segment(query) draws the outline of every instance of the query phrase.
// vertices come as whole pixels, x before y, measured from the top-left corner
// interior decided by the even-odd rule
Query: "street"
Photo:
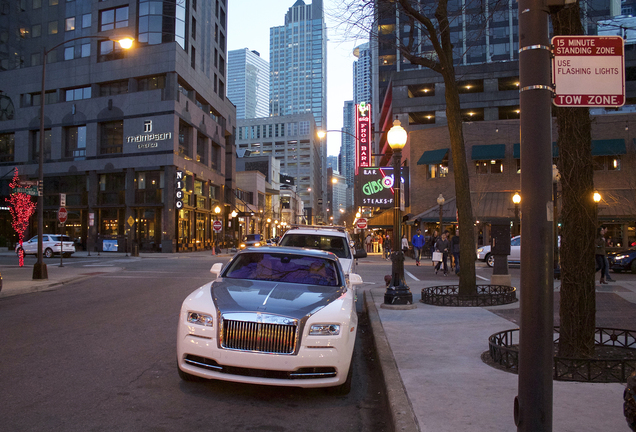
[[[370,331],[361,309],[362,299],[357,300],[361,320],[354,358],[353,390],[347,397],[339,397],[321,389],[307,390],[246,385],[223,382],[190,383],[181,381],[177,375],[175,347],[176,327],[180,305],[186,295],[210,279],[209,269],[212,263],[228,259],[200,254],[156,255],[146,258],[121,257],[101,260],[92,277],[48,291],[0,298],[0,356],[2,360],[0,398],[3,402],[3,429],[15,431],[34,430],[62,431],[83,430],[182,430],[199,428],[229,431],[262,430],[343,431],[390,430],[384,387],[376,360]],[[64,266],[95,266],[95,258],[72,257],[64,260]],[[0,261],[3,274],[9,274],[7,262],[15,263],[15,257],[4,256]],[[48,267],[59,265],[59,259],[46,260]],[[117,272],[101,273],[108,266],[117,267]]]

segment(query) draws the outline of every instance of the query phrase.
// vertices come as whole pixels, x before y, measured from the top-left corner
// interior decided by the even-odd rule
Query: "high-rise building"
[[[360,104],[361,102],[372,103],[372,55],[369,42],[354,48],[353,55],[359,59],[353,62],[353,90],[354,104]]]
[[[301,0],[297,0],[285,15],[284,25],[270,28],[270,116],[277,116],[310,113],[314,116],[316,128],[320,130],[326,130],[327,106],[326,80],[327,62],[327,35],[322,0],[314,0],[310,5]],[[324,139],[320,151],[320,172],[326,172],[327,145]],[[326,175],[323,175],[323,185],[322,190],[326,192]]]
[[[220,206],[219,217],[226,218],[232,202],[234,160],[235,107],[226,99],[226,2],[203,0],[196,2],[105,1],[85,0],[72,2],[44,1],[22,2],[16,7],[4,2],[0,20],[0,31],[14,36],[0,39],[0,85],[3,113],[0,117],[0,182],[5,182],[16,165],[23,180],[34,180],[39,177],[40,133],[40,103],[44,102],[43,194],[44,233],[60,233],[56,218],[61,193],[66,194],[67,219],[65,233],[81,242],[81,246],[92,251],[110,247],[125,251],[133,240],[141,249],[167,252],[211,248],[215,207]],[[127,52],[107,37],[130,34],[136,41]],[[27,236],[37,234],[37,218],[33,218]],[[41,101],[42,81],[45,72],[45,97]],[[2,222],[8,218],[8,211],[0,211]],[[11,233],[0,232],[3,237],[12,238]]]
[[[333,156],[333,155],[327,157],[327,168],[331,168],[332,169],[334,173],[339,173],[339,157],[337,156]]]
[[[343,109],[343,124],[341,136],[341,143],[339,163],[339,171],[344,176],[349,187],[353,187],[354,182],[355,146],[355,106],[354,101],[345,101]]]
[[[244,119],[266,117],[269,115],[269,63],[260,57],[260,53],[256,51],[251,51],[247,48],[228,51],[228,76],[227,87],[228,91],[227,95],[231,102],[236,105],[237,115],[237,119]]]

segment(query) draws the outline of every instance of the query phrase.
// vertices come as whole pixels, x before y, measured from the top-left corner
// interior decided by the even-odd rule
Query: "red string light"
[[[12,218],[12,226],[18,235],[20,247],[19,260],[19,265],[21,268],[24,264],[24,257],[22,245],[23,243],[24,233],[29,225],[29,220],[35,211],[36,203],[32,202],[30,195],[23,193],[12,193],[9,198],[4,199],[10,204],[10,211]],[[14,170],[14,176],[9,186],[13,189],[18,188],[20,185],[18,174],[18,169],[17,166]]]

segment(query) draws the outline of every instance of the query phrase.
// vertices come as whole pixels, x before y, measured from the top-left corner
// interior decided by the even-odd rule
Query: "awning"
[[[513,146],[513,158],[516,159],[520,159],[520,143],[515,143]],[[557,158],[559,154],[559,151],[556,142],[552,142],[552,156],[553,158]]]
[[[624,139],[609,139],[605,140],[592,140],[592,156],[606,156],[619,155],[626,154],[626,147]]]
[[[455,197],[447,199],[442,207],[442,216],[443,222],[449,223],[456,222],[456,199]],[[440,218],[440,212],[439,205],[435,205],[435,206],[415,216],[411,219],[415,221],[428,222],[438,222]]]
[[[598,206],[598,219],[605,221],[634,221],[634,204],[636,201],[636,190],[632,189],[614,189],[609,191],[599,190],[602,198]]]
[[[472,160],[490,160],[505,159],[505,144],[493,144],[491,145],[476,145],[472,147]]]
[[[447,147],[443,149],[439,149],[435,150],[425,151],[418,161],[416,165],[432,165],[441,163],[445,158],[449,150]]]

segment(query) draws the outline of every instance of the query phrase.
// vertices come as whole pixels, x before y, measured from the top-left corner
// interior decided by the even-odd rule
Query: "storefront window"
[[[204,243],[207,236],[206,234],[207,228],[206,220],[207,218],[204,213],[196,213],[196,228],[195,235],[197,243]]]
[[[179,219],[178,220],[178,242],[181,244],[187,244],[191,242],[190,217],[190,211],[181,209],[178,214]]]

